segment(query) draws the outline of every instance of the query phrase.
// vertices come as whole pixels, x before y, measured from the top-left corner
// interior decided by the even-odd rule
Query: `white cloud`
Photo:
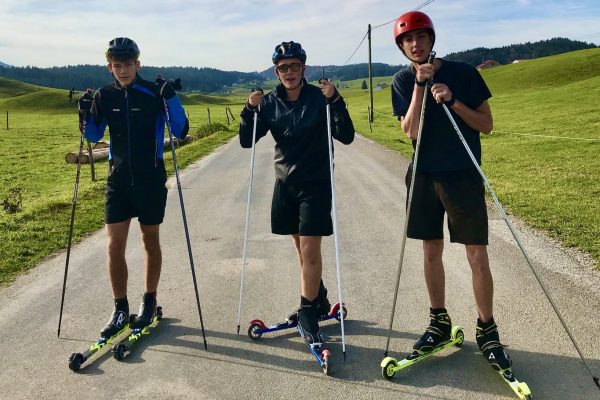
[[[268,67],[274,45],[284,40],[294,40],[302,43],[308,53],[308,62],[312,64],[343,64],[352,53],[365,33],[369,23],[375,25],[390,21],[402,13],[418,6],[422,1],[399,2],[390,0],[346,0],[340,8],[338,0],[305,1],[289,0],[229,0],[184,1],[180,0],[148,0],[144,2],[101,1],[97,0],[81,1],[4,0],[0,15],[0,60],[10,64],[47,66],[73,64],[104,64],[103,52],[108,41],[114,36],[129,36],[137,41],[142,51],[142,63],[148,65],[190,65],[247,71],[262,70]],[[592,0],[549,1],[534,0],[490,1],[476,0],[451,1],[437,0],[422,9],[433,18],[437,34],[436,49],[440,55],[476,47],[491,47],[560,36],[600,43],[600,33],[589,29],[596,26],[600,12],[600,5]],[[395,64],[404,63],[404,58],[395,46],[392,36],[393,23],[373,30],[373,60]],[[367,58],[366,41],[349,63],[365,62]]]

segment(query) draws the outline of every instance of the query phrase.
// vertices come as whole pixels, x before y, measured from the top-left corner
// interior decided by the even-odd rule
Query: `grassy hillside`
[[[600,119],[597,106],[600,95],[600,49],[591,49],[487,70],[482,73],[494,96],[490,101],[495,120],[495,132],[482,138],[484,171],[507,211],[524,219],[533,226],[543,229],[566,244],[590,252],[598,264],[600,260],[600,156]],[[69,104],[66,92],[0,79],[0,113],[10,112],[11,128],[8,132],[0,125],[0,147],[3,155],[0,159],[0,206],[15,206],[18,212],[12,212],[6,207],[0,207],[0,284],[7,284],[18,274],[32,267],[45,256],[66,246],[75,172],[75,166],[64,164],[65,153],[76,149],[79,141],[75,104]],[[357,130],[368,137],[409,156],[413,150],[392,113],[389,87],[374,93],[375,122],[371,133],[367,120],[368,92],[361,89],[361,79],[349,82],[350,88],[340,90],[346,99]],[[98,182],[91,182],[88,166],[83,165],[75,231],[78,238],[101,227],[106,161],[97,164]],[[207,107],[211,108],[212,121],[226,124],[225,107],[229,104],[238,121],[239,111],[250,89],[241,87],[229,96],[207,96],[194,93],[183,97],[190,116],[191,134],[198,132],[207,121]],[[178,149],[178,159],[182,167],[230,139],[237,131],[237,121],[227,129]],[[392,77],[376,77],[373,84],[390,82]]]
[[[494,133],[482,137],[483,155],[483,169],[503,204],[509,212],[518,215],[533,226],[544,230],[567,245],[590,252],[600,266],[600,183],[597,179],[600,173],[600,118],[597,107],[600,96],[600,49],[589,49],[486,70],[482,74],[493,94],[490,102],[494,116]],[[389,88],[374,93],[375,122],[370,133],[367,117],[368,91],[359,90],[362,79],[350,82],[351,89],[341,89],[349,103],[349,108],[358,131],[387,146],[408,155],[412,154],[412,147],[392,114]],[[373,79],[375,84],[383,81],[391,82],[391,77]]]
[[[0,114],[9,109],[10,130],[5,130],[4,124],[0,125],[0,171],[0,274],[0,285],[9,283],[19,274],[31,268],[44,257],[66,246],[76,168],[73,164],[65,164],[64,157],[67,152],[76,150],[79,142],[78,120],[75,104],[69,104],[66,91],[38,87],[0,78]],[[102,227],[103,215],[104,190],[107,168],[106,160],[96,163],[97,182],[91,182],[89,165],[82,166],[75,226],[75,239]],[[230,130],[224,129],[178,149],[178,163],[183,167],[204,155],[210,153],[214,148],[227,141],[236,133],[237,126],[232,125]],[[186,107],[190,117],[190,134],[201,138],[207,119],[207,102],[212,110],[212,121],[227,125],[224,106],[212,105],[208,96],[205,104],[190,105]],[[165,157],[167,168],[172,171],[171,152],[167,150]],[[233,113],[239,114],[237,106],[231,106]],[[222,99],[215,99],[212,103],[220,103]]]

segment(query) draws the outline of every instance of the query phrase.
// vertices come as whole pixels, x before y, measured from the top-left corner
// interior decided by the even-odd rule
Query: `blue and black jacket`
[[[108,180],[111,182],[135,185],[150,181],[165,175],[163,156],[164,130],[166,119],[162,97],[159,92],[160,88],[158,84],[144,80],[138,76],[134,82],[127,87],[123,87],[116,81],[99,89],[95,94],[90,114],[86,117],[85,137],[92,142],[97,142],[103,138],[106,127],[109,126],[110,142],[109,158],[111,167]],[[189,124],[179,98],[175,95],[167,101],[170,122],[173,135],[180,139],[185,137],[189,129]]]
[[[289,102],[284,88],[281,84],[273,91],[263,96],[257,121],[256,142],[270,131],[275,141],[275,168],[276,178],[284,182],[303,182],[329,179],[329,157],[326,109],[326,99],[320,88],[309,84],[305,80],[299,96],[295,102]],[[354,140],[355,132],[353,124],[343,99],[336,90],[334,101],[330,104],[332,137],[344,144],[349,144]],[[254,112],[247,107],[242,110],[239,132],[240,145],[244,148],[252,148],[253,124]]]

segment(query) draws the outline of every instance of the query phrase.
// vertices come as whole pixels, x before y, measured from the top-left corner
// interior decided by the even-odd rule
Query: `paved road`
[[[73,249],[61,339],[55,337],[65,254],[56,255],[0,293],[0,397],[8,399],[148,398],[241,399],[307,398],[372,399],[395,397],[405,399],[510,399],[515,397],[478,353],[474,337],[475,309],[467,263],[462,246],[446,244],[446,257],[448,306],[454,323],[465,327],[466,341],[462,350],[450,350],[396,376],[390,383],[381,377],[379,365],[385,345],[403,219],[405,158],[359,137],[351,146],[336,146],[336,179],[344,290],[349,311],[346,328],[347,361],[343,363],[339,324],[325,326],[334,356],[333,377],[324,377],[294,331],[276,334],[255,342],[243,334],[235,335],[248,171],[249,151],[240,149],[235,140],[186,170],[182,177],[209,346],[208,351],[203,350],[176,189],[169,192],[168,209],[162,232],[164,264],[159,299],[166,314],[159,328],[121,363],[105,353],[77,374],[67,369],[67,357],[92,342],[112,309],[104,264],[105,233],[95,233]],[[496,284],[496,316],[503,342],[509,345],[518,377],[528,382],[537,399],[600,399],[600,390],[596,389],[503,223],[491,213],[490,252]],[[249,263],[243,321],[258,318],[275,323],[298,305],[298,272],[291,239],[270,235],[269,216],[273,181],[272,140],[264,139],[257,147],[254,200],[249,245]],[[539,234],[525,230],[523,240],[596,374],[600,374],[600,320],[595,317],[600,306],[600,278]],[[428,303],[421,271],[420,243],[409,240],[391,346],[392,356],[405,355],[428,323]],[[135,310],[142,294],[140,232],[132,228],[127,256],[130,264],[130,304]],[[333,238],[324,241],[325,281],[332,293],[336,291]]]

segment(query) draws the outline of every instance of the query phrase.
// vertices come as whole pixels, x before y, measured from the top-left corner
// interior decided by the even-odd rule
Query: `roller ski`
[[[430,316],[431,318],[430,324],[421,338],[417,341],[413,347],[413,352],[407,357],[399,361],[392,357],[385,357],[381,363],[382,373],[383,377],[389,380],[393,378],[396,372],[413,365],[449,347],[462,347],[464,340],[464,335],[463,328],[459,326],[451,327],[451,319],[444,308],[439,310],[431,310]]]
[[[132,318],[131,327],[133,330],[126,338],[113,347],[112,351],[115,359],[120,361],[124,359],[127,353],[129,353],[138,341],[144,336],[149,335],[154,328],[158,325],[158,323],[162,318],[162,307],[157,306],[156,298],[155,294],[146,293],[140,308],[139,316],[133,319]]]
[[[531,392],[528,386],[525,382],[519,382],[515,377],[512,371],[512,361],[510,357],[499,340],[499,336],[496,324],[492,318],[489,322],[483,323],[478,318],[476,332],[476,338],[478,345],[484,356],[490,365],[513,390],[520,400],[532,400]]]
[[[77,372],[79,371],[84,363],[96,353],[106,346],[115,342],[118,342],[122,336],[131,331],[131,325],[136,317],[135,315],[128,316],[128,305],[123,309],[113,311],[110,319],[106,326],[101,330],[100,338],[83,353],[73,353],[69,358],[69,367],[72,371]]]
[[[287,316],[286,321],[272,326],[267,326],[262,320],[256,319],[251,321],[248,330],[248,335],[251,339],[256,340],[260,338],[263,334],[283,330],[297,328],[298,314],[302,308],[302,306]],[[321,281],[317,298],[315,305],[317,312],[319,322],[335,319],[339,321],[341,320],[340,309],[340,303],[335,303],[332,307],[327,297],[327,290]],[[346,307],[342,305],[343,318],[346,319],[347,311]]]
[[[251,339],[256,340],[260,339],[263,334],[284,330],[296,328],[297,326],[297,311],[288,316],[287,320],[276,325],[268,326],[261,320],[259,319],[252,320],[248,329],[248,335]],[[329,311],[319,317],[318,321],[321,322],[333,319],[339,321],[341,320],[340,309],[340,303],[335,303],[329,310]],[[343,305],[341,312],[343,312],[343,318],[346,319],[347,311],[346,307]]]

